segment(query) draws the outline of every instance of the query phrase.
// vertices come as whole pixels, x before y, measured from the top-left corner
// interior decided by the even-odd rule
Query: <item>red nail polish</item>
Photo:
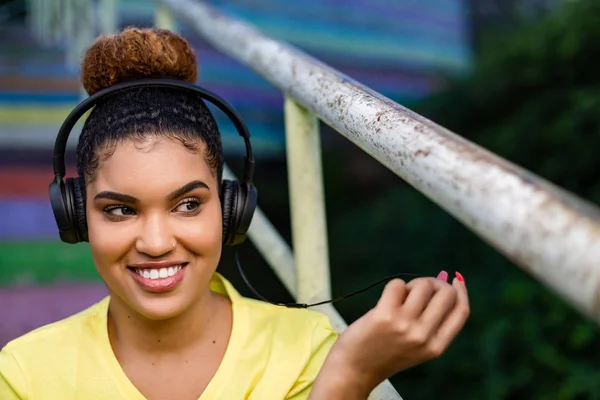
[[[444,281],[445,282],[449,281],[448,280],[448,273],[446,271],[442,271],[438,274],[437,279]]]
[[[455,272],[455,275],[458,280],[464,283],[465,283],[464,277],[463,277],[461,273],[457,272]]]

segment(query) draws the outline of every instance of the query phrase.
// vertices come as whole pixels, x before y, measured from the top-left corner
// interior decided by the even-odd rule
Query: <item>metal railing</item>
[[[270,264],[280,276],[292,281],[285,284],[302,301],[323,300],[330,297],[329,274],[317,118],[329,125],[441,207],[518,266],[552,290],[578,311],[596,322],[600,322],[600,209],[520,167],[509,162],[377,93],[290,45],[266,36],[250,24],[225,15],[198,0],[160,0],[159,13],[171,13],[214,47],[249,67],[285,94],[285,118],[295,259],[295,274],[291,274],[291,262]],[[260,246],[262,226],[259,221],[251,227],[253,241]],[[381,386],[376,398],[394,398],[386,384]],[[340,315],[331,307],[323,311],[336,319]],[[263,255],[273,250],[263,246]],[[303,160],[301,168],[296,160]]]
[[[392,101],[289,45],[268,37],[249,24],[224,15],[200,1],[186,0],[160,0],[176,17],[216,48],[248,66],[284,93],[289,99],[310,111],[410,184],[531,275],[557,293],[570,305],[596,322],[600,322],[600,209],[522,168],[509,162]]]

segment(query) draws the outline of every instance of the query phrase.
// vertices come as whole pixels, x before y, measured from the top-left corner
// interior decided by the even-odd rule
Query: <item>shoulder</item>
[[[232,338],[236,351],[236,365],[243,374],[236,376],[236,380],[251,379],[259,383],[253,384],[253,395],[257,398],[280,398],[290,400],[305,400],[326,358],[338,337],[326,315],[318,311],[280,306],[240,296],[233,292],[233,299],[228,289],[234,312],[234,331],[242,335]]]
[[[243,336],[243,353],[251,352],[254,359],[264,358],[265,362],[274,367],[288,364],[292,359],[298,374],[309,365],[318,368],[339,336],[332,327],[328,316],[321,312],[298,308],[290,308],[244,297],[238,294],[230,283],[220,276],[222,288],[233,304],[234,320],[234,326],[233,331]],[[242,340],[239,336],[233,341]]]
[[[241,296],[228,281],[217,275],[213,290],[225,294],[231,300],[233,311],[233,327],[228,350],[227,361],[234,360],[235,367],[222,369],[228,371],[226,381],[237,381],[239,387],[251,388],[252,398],[277,398],[291,400],[305,400],[326,358],[338,337],[326,315],[317,311],[275,305]],[[221,393],[223,398],[243,397],[238,393]],[[223,364],[229,366],[229,361]]]
[[[257,300],[241,297],[238,301],[237,306],[244,309],[253,325],[263,331],[269,331],[276,332],[282,335],[289,334],[298,340],[301,334],[305,337],[311,337],[313,333],[320,331],[328,333],[335,334],[328,317],[324,314],[320,312],[301,308],[293,308],[272,304]]]
[[[68,362],[71,357],[76,357],[80,348],[89,346],[101,332],[101,328],[106,322],[106,314],[109,300],[108,297],[86,309],[65,319],[43,326],[11,341],[2,349],[1,353],[5,362],[11,359],[23,369],[38,368],[45,366],[51,369],[62,363]],[[6,366],[0,363],[0,373],[5,372],[1,369]]]
[[[237,312],[242,315],[234,316],[234,320],[243,325],[243,330],[247,332],[247,337],[276,337],[278,342],[298,347],[301,342],[309,343],[313,341],[321,341],[328,337],[334,339],[338,336],[331,326],[329,318],[321,312],[299,308],[291,308],[273,304],[241,296],[227,280],[218,274],[216,278],[221,286],[216,290],[221,291],[229,297],[233,305],[234,313]]]
[[[0,352],[0,397],[9,399],[18,398],[25,398],[30,392],[35,390],[32,386],[35,382],[44,381],[39,379],[31,380],[35,376],[56,376],[57,371],[77,364],[76,360],[80,355],[82,350],[93,348],[95,340],[101,333],[101,327],[106,324],[106,315],[109,297],[80,312],[62,320],[43,326],[9,342]],[[57,386],[61,382],[54,382]]]

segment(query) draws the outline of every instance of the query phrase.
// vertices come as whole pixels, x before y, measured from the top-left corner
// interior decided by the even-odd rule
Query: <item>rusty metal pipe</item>
[[[598,323],[600,318],[600,209],[578,198],[525,170],[468,141],[379,94],[291,46],[267,37],[251,25],[222,14],[202,2],[187,0],[161,0],[184,22],[215,47],[251,68],[287,95],[294,99],[440,206],[519,266],[553,290],[575,308]]]

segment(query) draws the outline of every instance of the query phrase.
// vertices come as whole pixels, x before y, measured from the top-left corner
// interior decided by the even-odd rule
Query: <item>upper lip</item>
[[[138,263],[130,264],[127,266],[133,268],[146,269],[156,269],[172,267],[183,265],[188,263],[184,261],[149,261],[148,262],[144,262]]]

